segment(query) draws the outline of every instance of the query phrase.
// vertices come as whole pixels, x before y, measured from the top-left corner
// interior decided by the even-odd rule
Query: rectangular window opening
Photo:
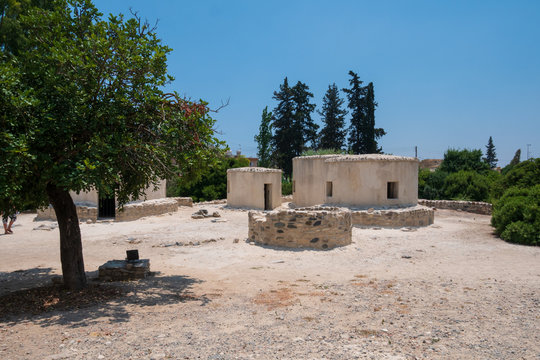
[[[292,191],[294,194],[295,190],[295,180],[293,180],[292,183]]]
[[[333,183],[331,182],[326,182],[326,196],[328,197],[332,197],[333,195]]]
[[[387,182],[387,199],[398,199],[398,182]]]
[[[227,193],[230,193],[230,180],[227,180]]]

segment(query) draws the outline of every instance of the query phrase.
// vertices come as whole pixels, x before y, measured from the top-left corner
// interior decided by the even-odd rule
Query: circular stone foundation
[[[248,215],[249,221],[249,240],[259,244],[292,248],[302,248],[329,249],[350,244],[352,240],[351,210],[339,208],[326,208],[324,209],[310,209],[278,210],[267,212],[250,211]]]

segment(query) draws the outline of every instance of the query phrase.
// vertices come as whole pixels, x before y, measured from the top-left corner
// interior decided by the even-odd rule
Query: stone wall
[[[76,208],[79,221],[85,221],[90,220],[96,222],[98,214],[98,210],[97,207],[94,207],[77,205]],[[34,220],[38,221],[43,220],[50,220],[57,221],[56,215],[53,208],[50,204],[48,208],[42,209],[38,209],[36,218]]]
[[[191,197],[173,197],[170,199],[173,199],[177,201],[178,206],[185,206],[192,207],[193,205],[193,201]]]
[[[419,227],[431,225],[434,221],[434,210],[428,207],[417,205],[418,206],[392,209],[379,209],[357,210],[352,210],[352,223],[355,225],[369,227],[376,226],[393,228],[406,227]]]
[[[164,198],[162,199],[150,200],[138,203],[126,204],[122,209],[117,209],[115,220],[118,221],[129,221],[136,220],[143,217],[159,215],[171,212],[174,212],[178,210],[178,201],[173,198]]]
[[[492,211],[492,204],[483,202],[465,201],[438,200],[431,200],[419,199],[418,203],[427,206],[439,209],[446,209],[462,211],[474,213],[487,215],[491,215]]]
[[[250,211],[248,215],[249,229],[249,241],[253,241],[259,244],[295,248],[329,249],[350,244],[352,240],[351,212],[347,209],[334,208],[325,210],[311,209],[279,210],[267,212]]]

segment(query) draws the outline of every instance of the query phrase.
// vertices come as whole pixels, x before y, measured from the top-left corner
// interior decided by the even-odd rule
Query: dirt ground
[[[392,359],[540,359],[540,248],[507,244],[493,235],[488,216],[438,209],[433,226],[416,229],[353,229],[353,244],[328,251],[291,250],[253,245],[247,242],[247,212],[227,209],[215,204],[182,208],[176,213],[123,223],[103,222],[81,225],[86,270],[90,278],[97,277],[97,268],[108,260],[125,258],[125,250],[138,249],[142,258],[148,258],[155,276],[139,281],[101,284],[121,288],[125,295],[87,305],[35,314],[25,313],[9,314],[0,318],[0,359]],[[33,222],[34,214],[20,214],[12,235],[0,235],[0,296],[5,297],[19,290],[51,284],[51,278],[61,273],[58,229],[50,229],[53,222]],[[191,219],[190,215],[200,208],[221,212],[221,219]]]

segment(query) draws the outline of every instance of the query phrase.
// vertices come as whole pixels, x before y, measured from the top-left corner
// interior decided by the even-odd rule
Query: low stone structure
[[[138,203],[125,204],[123,208],[117,211],[115,219],[117,221],[129,221],[136,220],[143,217],[159,215],[171,212],[174,212],[178,210],[178,204],[177,200],[170,198],[165,198],[161,199],[151,200]]]
[[[474,213],[487,215],[491,215],[492,211],[492,204],[484,202],[464,201],[438,200],[431,200],[419,199],[418,203],[427,206],[439,209],[446,209],[462,211]]]
[[[241,168],[227,169],[227,205],[231,207],[266,210],[271,210],[281,206],[281,183],[282,171],[278,169],[272,169],[257,167],[245,167]]]
[[[96,222],[98,215],[98,211],[97,207],[87,206],[81,205],[77,205],[76,208],[79,221],[89,221]],[[36,218],[33,220],[37,221],[46,220],[50,220],[57,221],[56,214],[51,204],[47,208],[43,209],[38,209]]]
[[[431,225],[434,221],[434,210],[428,207],[417,205],[418,206],[390,209],[378,209],[356,210],[352,210],[352,221],[353,225],[364,227],[370,227],[374,226],[391,228],[408,227],[419,227]]]
[[[112,260],[98,267],[99,279],[103,281],[119,281],[135,279],[142,279],[147,277],[150,272],[150,259],[139,259],[137,260]]]
[[[336,208],[326,208],[322,210],[305,208],[307,209],[279,210],[267,212],[250,211],[248,215],[249,231],[249,240],[259,244],[295,248],[329,249],[350,244],[352,240],[352,232],[351,213],[348,209]]]
[[[164,198],[138,202],[128,203],[121,209],[116,209],[114,219],[117,221],[129,221],[136,220],[143,217],[160,215],[178,211],[179,203],[183,204],[187,204],[183,206],[192,206],[192,202],[191,198]],[[98,218],[98,208],[79,204],[76,204],[78,216],[80,221],[89,221],[96,222]],[[37,211],[36,221],[45,220],[50,220],[57,221],[56,214],[51,205],[48,208]]]
[[[182,206],[193,207],[193,201],[191,197],[173,197],[170,199],[175,199],[177,202],[179,207]]]

